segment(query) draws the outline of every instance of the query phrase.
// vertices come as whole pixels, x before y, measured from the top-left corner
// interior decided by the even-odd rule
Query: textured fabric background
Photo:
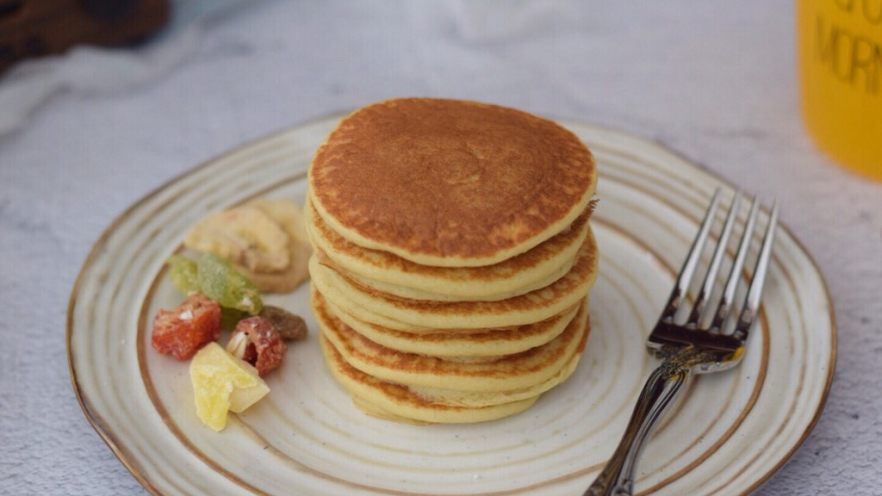
[[[487,1],[409,2],[225,2],[222,9],[201,9],[194,2],[182,2],[186,19],[151,44],[128,53],[80,49],[63,58],[23,66],[0,81],[0,375],[0,494],[106,495],[143,494],[143,490],[103,444],[82,415],[69,385],[64,335],[67,298],[82,261],[101,231],[126,207],[163,182],[223,150],[282,127],[394,95],[431,95],[488,100],[543,114],[596,122],[655,138],[751,191],[781,201],[783,219],[815,255],[829,282],[839,321],[839,364],[825,414],[798,454],[758,493],[774,495],[839,494],[880,495],[882,451],[882,187],[841,171],[817,152],[801,127],[794,62],[792,1],[678,2],[512,2],[502,10]]]

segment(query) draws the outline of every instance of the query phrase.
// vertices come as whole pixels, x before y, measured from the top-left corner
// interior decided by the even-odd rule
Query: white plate
[[[592,220],[601,252],[600,274],[591,294],[592,333],[582,362],[570,381],[550,392],[525,413],[501,421],[472,425],[411,426],[383,421],[362,414],[324,368],[307,302],[308,287],[269,300],[308,317],[310,339],[292,345],[283,367],[268,380],[272,393],[218,434],[202,426],[196,418],[186,364],[158,354],[149,345],[150,322],[158,308],[176,306],[181,299],[164,275],[163,261],[178,248],[187,229],[201,216],[259,195],[304,199],[305,172],[313,152],[340,117],[336,116],[293,128],[233,150],[172,181],[126,210],[101,236],[85,263],[71,295],[67,333],[71,380],[88,419],[122,462],[149,491],[158,494],[499,494],[581,494],[616,446],[640,387],[653,364],[642,343],[661,307],[714,187],[733,190],[718,178],[653,142],[591,125],[564,123],[583,138],[599,160],[599,206]],[[738,369],[694,380],[676,414],[668,417],[643,454],[636,486],[640,494],[741,494],[750,492],[775,472],[805,439],[820,414],[834,371],[836,336],[831,303],[818,268],[787,228],[779,230],[759,327],[751,336],[746,357]]]

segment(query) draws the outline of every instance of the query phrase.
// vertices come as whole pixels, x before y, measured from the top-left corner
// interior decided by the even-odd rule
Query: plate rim
[[[74,311],[83,278],[111,234],[139,207],[175,183],[200,171],[217,161],[260,143],[282,135],[293,130],[335,118],[341,118],[353,110],[331,112],[292,124],[244,141],[204,160],[161,183],[119,213],[102,231],[91,247],[76,277],[68,300],[65,337],[68,371],[72,389],[85,418],[109,449],[146,491],[155,496],[165,496],[142,471],[138,463],[93,407],[79,384],[73,358],[72,344]],[[779,227],[786,232],[802,252],[819,278],[825,297],[830,317],[830,351],[828,371],[822,392],[811,419],[795,444],[783,455],[779,461],[743,491],[742,495],[750,494],[762,485],[790,461],[814,429],[824,412],[834,378],[838,359],[838,323],[830,289],[821,267],[801,239],[785,224],[779,222]],[[564,125],[571,124],[600,130],[629,138],[659,148],[707,174],[713,178],[733,189],[739,189],[733,181],[657,139],[640,135],[617,127],[552,115],[551,119]]]

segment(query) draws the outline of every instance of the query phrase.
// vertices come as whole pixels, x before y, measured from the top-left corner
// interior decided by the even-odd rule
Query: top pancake
[[[528,250],[568,227],[586,208],[595,190],[596,168],[590,152],[575,135],[555,123],[518,110],[467,101],[410,98],[390,100],[367,106],[344,118],[316,153],[309,174],[310,198],[319,215],[335,232],[361,247],[387,251],[418,264],[445,267],[470,267],[494,264]]]

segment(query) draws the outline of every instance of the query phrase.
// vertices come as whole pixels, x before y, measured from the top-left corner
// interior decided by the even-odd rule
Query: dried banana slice
[[[302,211],[297,207],[295,203],[289,200],[256,199],[246,204],[256,208],[268,215],[284,228],[296,240],[308,245],[307,234]]]
[[[262,291],[283,293],[292,291],[308,278],[308,260],[311,254],[311,246],[308,241],[302,210],[292,201],[285,200],[258,199],[246,204],[259,209],[268,215],[281,225],[288,235],[289,241],[290,265],[286,270],[279,272],[262,272],[246,270],[244,272]]]
[[[273,272],[286,270],[290,264],[289,234],[271,217],[261,209],[246,204],[207,217],[196,224],[185,238],[185,246],[197,250],[213,253],[251,272]]]
[[[238,270],[264,292],[291,292],[308,277],[308,259],[311,253],[311,248],[307,238],[302,212],[295,203],[289,200],[257,199],[240,206],[209,216],[195,225],[186,238],[185,244],[188,248],[212,253],[231,262]]]

